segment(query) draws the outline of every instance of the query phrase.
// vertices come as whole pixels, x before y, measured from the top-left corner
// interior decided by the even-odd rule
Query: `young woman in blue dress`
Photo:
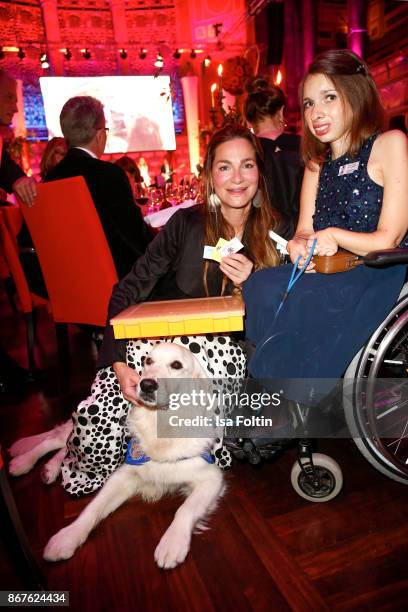
[[[300,267],[304,265],[315,240],[319,255],[334,255],[340,247],[361,256],[371,251],[405,245],[408,228],[408,142],[405,135],[397,130],[381,133],[384,115],[377,89],[367,66],[357,55],[347,50],[332,50],[319,55],[311,64],[301,86],[304,129],[302,139],[302,149],[306,168],[302,188],[300,214],[295,236],[287,243],[291,260]],[[248,337],[257,348],[248,368],[253,376],[281,378],[339,378],[353,357],[389,312],[397,299],[405,278],[405,265],[385,269],[371,269],[361,265],[350,271],[331,275],[303,273],[278,311],[291,274],[292,265],[256,272],[243,286],[247,310],[246,329]],[[306,272],[314,272],[315,265],[312,258]]]
[[[292,262],[301,254],[301,266],[314,238],[320,255],[334,255],[340,246],[361,256],[369,252],[398,246],[405,236],[408,225],[408,142],[406,137],[399,129],[379,134],[383,121],[383,111],[375,84],[365,63],[352,52],[343,50],[325,52],[313,62],[304,80],[302,97],[304,126],[303,149],[306,167],[302,189],[301,210],[295,238],[288,244]],[[354,184],[350,194],[350,179],[355,178],[365,161],[359,161],[361,150],[367,142],[372,145],[365,169],[358,177],[359,186]],[[327,164],[334,165],[329,194],[324,172]],[[336,208],[340,208],[344,214],[340,214]],[[324,222],[319,215],[326,217]]]

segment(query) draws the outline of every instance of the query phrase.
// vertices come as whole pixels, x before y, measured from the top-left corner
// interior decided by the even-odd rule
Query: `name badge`
[[[344,165],[339,168],[338,176],[346,175],[352,173],[358,169],[359,165],[359,161],[355,162]]]

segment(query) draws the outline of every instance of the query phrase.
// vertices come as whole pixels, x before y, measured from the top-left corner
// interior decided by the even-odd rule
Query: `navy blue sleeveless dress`
[[[245,284],[243,292],[246,308],[246,336],[257,348],[247,367],[253,377],[292,380],[292,389],[298,389],[294,379],[327,379],[327,384],[322,386],[327,392],[342,375],[353,358],[390,311],[397,300],[405,279],[406,266],[402,265],[381,269],[370,268],[361,265],[350,271],[331,275],[319,274],[303,274],[291,291],[277,317],[276,313],[285,292],[292,269],[292,265],[262,270],[251,275]],[[372,135],[363,145],[358,156],[352,159],[346,155],[323,164],[320,176],[313,223],[315,230],[336,227],[358,232],[372,232],[376,229],[381,211],[383,188],[371,180],[367,172],[367,164],[376,135]],[[292,390],[287,396],[307,403],[307,398],[298,395]]]

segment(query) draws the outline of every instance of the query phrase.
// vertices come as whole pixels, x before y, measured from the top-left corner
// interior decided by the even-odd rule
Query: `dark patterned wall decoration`
[[[117,54],[114,36],[111,11],[109,3],[105,0],[82,0],[78,3],[74,0],[57,0],[60,37],[64,47],[70,48],[72,55],[71,61],[64,61],[64,71],[66,76],[94,76],[115,74],[117,65]],[[91,55],[91,59],[85,60],[80,52],[80,48],[89,48]]]
[[[173,114],[175,130],[176,134],[183,132],[184,128],[184,109],[183,96],[181,84],[180,80],[176,71],[171,74],[173,93],[172,102],[173,110]]]
[[[18,41],[30,41],[33,43],[39,43],[43,42],[45,38],[40,3],[36,0],[20,0],[18,3],[1,1],[0,6],[0,24],[1,40],[2,44],[12,44]]]
[[[25,83],[23,92],[24,100],[24,110],[27,134],[27,140],[48,140],[48,132],[46,126],[44,110],[42,97],[40,88],[38,80],[36,83]]]

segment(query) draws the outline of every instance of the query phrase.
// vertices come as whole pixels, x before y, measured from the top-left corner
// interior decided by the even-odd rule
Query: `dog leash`
[[[305,271],[311,260],[313,255],[316,244],[316,239],[314,239],[310,250],[307,258],[303,266],[297,271],[298,266],[301,256],[298,257],[293,265],[292,269],[291,276],[288,283],[287,288],[275,314],[275,319],[278,317],[279,313],[282,308],[285,301],[294,285],[299,279]]]

